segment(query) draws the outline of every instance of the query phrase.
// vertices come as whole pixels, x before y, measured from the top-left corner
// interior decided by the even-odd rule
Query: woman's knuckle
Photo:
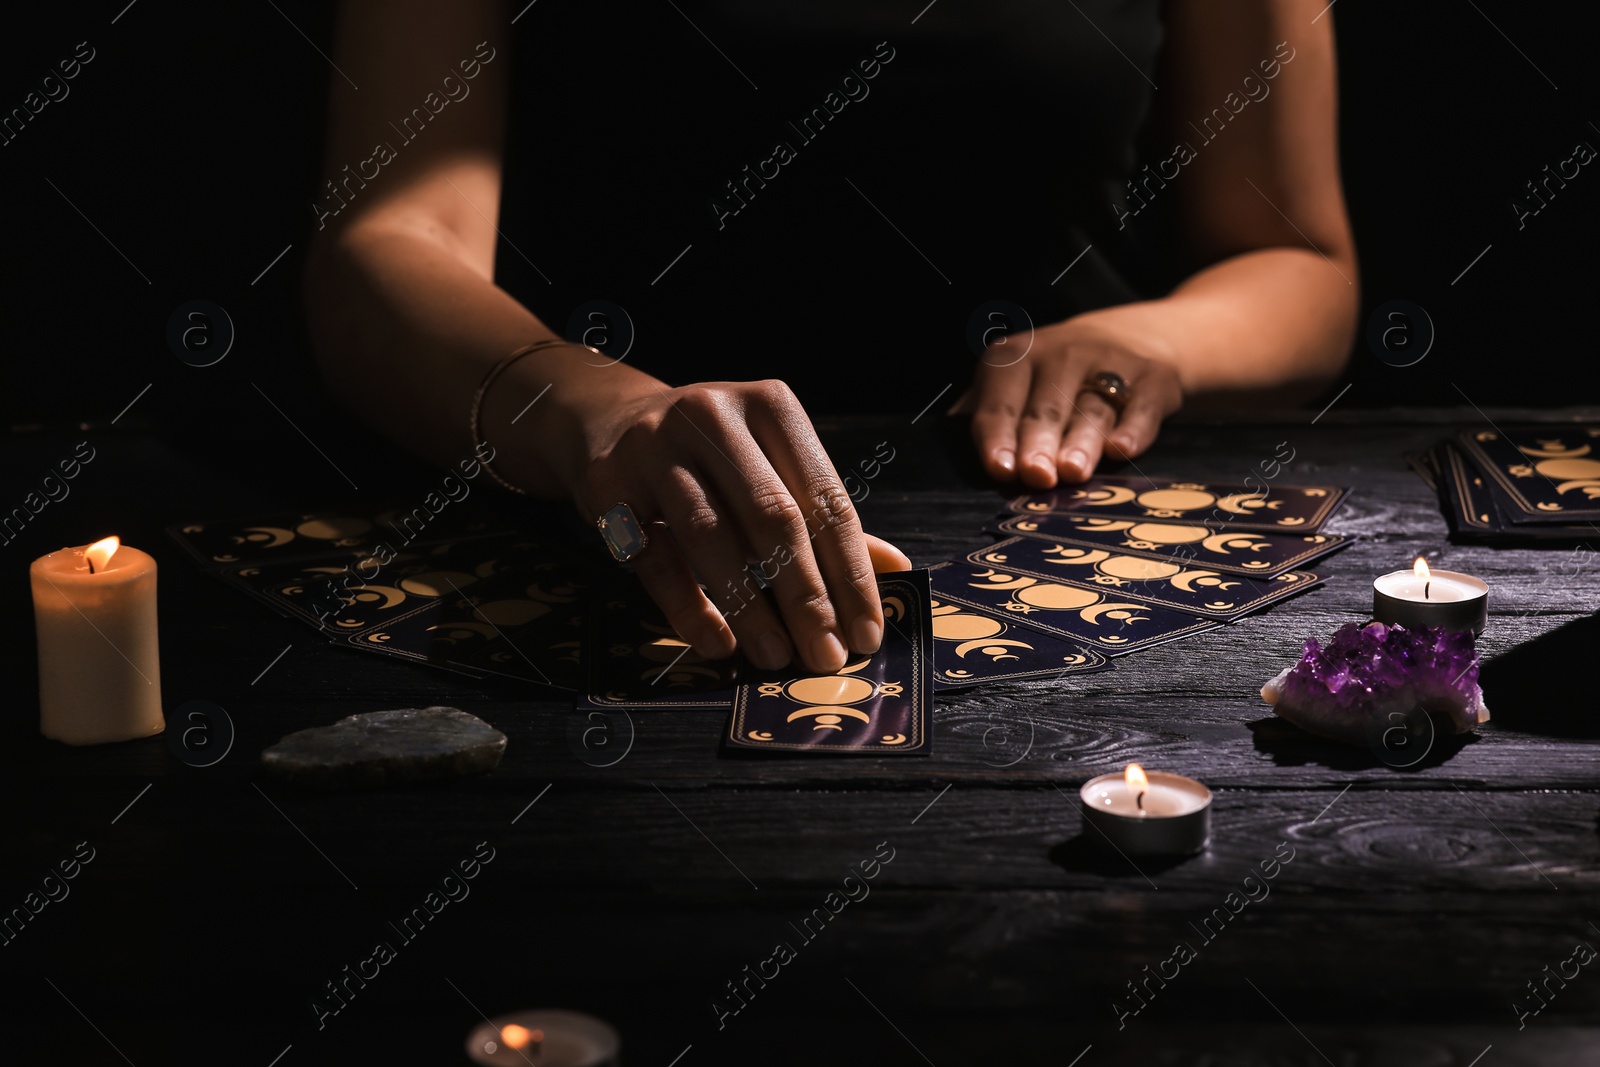
[[[720,514],[709,503],[701,502],[691,506],[684,516],[683,523],[687,533],[697,539],[710,537],[722,531],[723,523]]]
[[[726,402],[720,392],[710,386],[696,385],[683,388],[673,402],[678,410],[695,422],[714,420],[722,413]]]
[[[1035,421],[1056,424],[1065,422],[1065,409],[1058,403],[1051,401],[1040,401],[1030,400],[1024,412],[1024,418]]]
[[[755,383],[759,393],[770,400],[782,403],[787,403],[795,400],[795,395],[787,383],[780,379],[765,379]]]
[[[813,512],[813,517],[818,525],[817,533],[837,530],[847,527],[857,520],[853,500],[840,484],[823,488],[814,494],[818,504]]]
[[[869,589],[874,587],[875,573],[868,558],[863,555],[860,559],[853,555],[846,560],[845,567],[845,577],[850,586],[857,589]]]
[[[979,405],[975,415],[977,419],[1001,422],[1015,422],[1019,417],[1021,413],[1019,406],[1010,400],[987,399]]]
[[[786,537],[795,533],[804,526],[800,506],[786,489],[773,486],[756,489],[752,496],[752,502],[760,519]]]
[[[818,584],[808,581],[792,591],[781,600],[787,612],[821,617],[831,615],[831,602],[825,589]]]

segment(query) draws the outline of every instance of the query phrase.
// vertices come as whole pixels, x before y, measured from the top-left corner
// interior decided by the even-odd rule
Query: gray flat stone
[[[329,726],[306,729],[288,735],[262,752],[262,763],[269,771],[295,784],[323,787],[368,787],[392,785],[486,773],[496,768],[507,745],[506,735],[475,716],[453,708],[436,706],[427,708],[387,710],[352,715]]]

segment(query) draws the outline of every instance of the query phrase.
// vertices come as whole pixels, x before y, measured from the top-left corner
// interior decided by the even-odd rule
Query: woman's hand
[[[810,670],[832,673],[846,664],[848,652],[876,652],[885,627],[873,567],[909,568],[909,561],[890,546],[864,535],[851,499],[796,398],[783,382],[705,383],[673,389],[637,373],[611,383],[626,386],[580,419],[585,448],[575,459],[571,491],[582,512],[591,520],[619,502],[627,503],[644,527],[650,543],[630,564],[676,631],[702,655],[720,659],[740,648],[760,668],[779,669],[797,658]],[[746,565],[752,565],[771,588],[770,599]]]
[[[1088,479],[1103,455],[1124,460],[1141,454],[1154,442],[1163,419],[1180,408],[1184,397],[1171,355],[1159,342],[1139,331],[1119,326],[1115,308],[1000,339],[983,353],[973,385],[951,410],[973,414],[972,432],[983,466],[999,481],[1018,479],[1036,490]],[[1129,394],[1121,409],[1086,386],[1095,374],[1114,373],[1126,383]]]

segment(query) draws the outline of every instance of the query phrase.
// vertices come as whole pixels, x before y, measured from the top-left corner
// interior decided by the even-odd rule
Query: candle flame
[[[1125,780],[1129,788],[1138,793],[1142,793],[1148,791],[1148,780],[1146,774],[1140,765],[1135,763],[1127,765],[1125,772]]]
[[[527,1047],[530,1043],[537,1046],[545,1039],[542,1029],[529,1029],[516,1024],[509,1024],[501,1029],[502,1040],[506,1047],[514,1049],[521,1049]]]
[[[103,571],[120,545],[120,539],[114,535],[91,544],[84,549],[84,555],[89,560],[92,571]]]
[[[1426,560],[1423,556],[1418,556],[1414,562],[1413,569],[1415,575],[1420,581],[1427,582],[1431,580],[1431,572]]]

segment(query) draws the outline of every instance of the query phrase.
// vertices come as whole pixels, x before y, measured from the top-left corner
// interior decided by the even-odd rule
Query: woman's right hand
[[[740,647],[755,666],[776,670],[798,659],[809,670],[831,673],[846,665],[849,652],[874,653],[881,643],[884,624],[873,568],[910,563],[883,541],[870,548],[851,499],[799,402],[782,381],[703,383],[672,389],[646,375],[629,371],[611,376],[603,403],[579,404],[575,417],[584,446],[569,453],[568,485],[581,512],[591,521],[621,501],[629,506],[645,529],[650,542],[630,563],[677,633],[706,658],[724,658]],[[769,599],[746,566],[752,563],[771,587]]]

